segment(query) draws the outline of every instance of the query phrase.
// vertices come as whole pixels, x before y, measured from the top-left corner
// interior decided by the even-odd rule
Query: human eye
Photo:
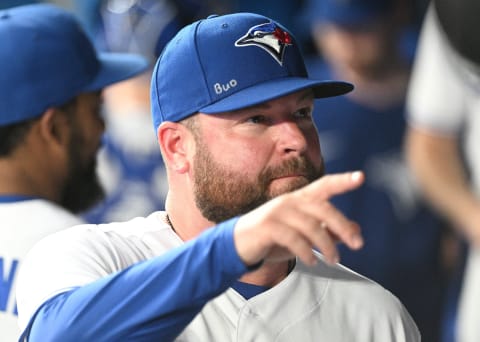
[[[262,124],[267,122],[267,118],[265,116],[261,115],[255,115],[247,118],[246,122],[256,124]]]
[[[311,120],[312,118],[312,109],[308,107],[305,107],[298,110],[294,113],[295,118],[300,119],[306,119]]]

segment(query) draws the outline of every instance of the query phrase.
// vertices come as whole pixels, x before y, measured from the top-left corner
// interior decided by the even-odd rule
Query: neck
[[[280,263],[269,263],[265,264],[257,270],[246,274],[239,279],[242,282],[255,285],[271,287],[275,286],[287,277],[294,265],[294,260]]]
[[[166,197],[165,205],[165,209],[168,215],[169,223],[175,231],[175,232],[184,242],[195,238],[207,229],[215,225],[215,223],[209,221],[203,217],[203,216],[195,205],[193,199],[182,196],[176,196],[174,192],[169,191]],[[188,205],[188,203],[193,203],[193,205]],[[188,212],[188,215],[184,214]]]
[[[166,197],[165,206],[169,223],[176,233],[184,242],[195,238],[205,230],[215,225],[215,223],[211,222],[204,218],[196,206],[185,206],[186,203],[195,203],[193,199],[178,197],[174,195],[182,192],[169,192]],[[282,281],[293,267],[294,263],[286,261],[281,263],[266,263],[256,271],[250,272],[241,277],[239,280],[246,283],[255,285],[271,287]]]
[[[48,195],[41,189],[31,171],[26,171],[25,169],[9,159],[0,159],[0,194],[5,195],[21,195],[41,197],[48,198]]]

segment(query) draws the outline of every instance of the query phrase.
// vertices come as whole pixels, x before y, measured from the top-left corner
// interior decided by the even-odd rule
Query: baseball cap
[[[353,86],[347,82],[309,79],[300,49],[293,35],[278,23],[264,16],[251,13],[236,13],[220,16],[212,16],[184,27],[166,46],[156,63],[152,76],[151,93],[152,115],[155,129],[164,121],[179,121],[197,112],[212,114],[241,109],[254,105],[307,88],[313,89],[316,98],[328,97],[344,94],[352,90]]]
[[[2,68],[0,75],[0,125],[6,125],[27,120],[39,116],[50,107],[63,104],[80,93],[99,90],[106,86],[139,74],[148,67],[148,62],[142,57],[136,55],[105,53],[97,53],[81,27],[72,14],[52,4],[32,4],[0,11],[0,64]]]
[[[394,0],[308,0],[306,5],[305,12],[308,20],[312,23],[319,21],[331,22],[343,26],[355,26],[362,25],[386,14],[394,8]]]

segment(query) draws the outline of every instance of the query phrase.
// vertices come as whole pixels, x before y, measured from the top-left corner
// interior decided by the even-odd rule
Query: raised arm
[[[229,287],[231,283],[248,270],[237,256],[233,243],[232,232],[237,219],[233,219],[208,230],[198,238],[168,252],[163,255],[137,264],[86,285],[58,294],[44,303],[32,318],[25,334],[29,341],[95,341],[146,340],[172,341],[195,316],[209,300],[217,296]],[[19,291],[18,296],[29,296]]]
[[[31,319],[25,334],[32,341],[58,341],[123,340],[128,339],[169,341],[178,336],[208,301],[219,295],[243,274],[256,268],[264,262],[278,262],[287,260],[296,255],[307,264],[313,264],[316,260],[311,248],[316,248],[325,254],[327,261],[337,262],[336,242],[342,241],[352,248],[359,248],[362,244],[359,228],[355,223],[349,220],[330,204],[329,199],[334,195],[354,189],[361,185],[364,177],[361,172],[327,176],[299,190],[280,196],[238,219],[234,218],[207,230],[197,238],[156,258],[135,264],[128,268],[83,286],[64,291],[43,303]],[[24,272],[41,267],[42,262],[27,264]],[[28,297],[20,285],[17,296]],[[36,249],[36,253],[45,254],[49,252]],[[48,282],[48,278],[38,280]],[[34,254],[29,260],[35,260]],[[63,258],[60,254],[54,258]],[[82,273],[80,269],[73,271]]]

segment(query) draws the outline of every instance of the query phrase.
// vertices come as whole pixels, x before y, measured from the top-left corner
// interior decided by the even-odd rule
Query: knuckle
[[[331,216],[336,210],[336,208],[328,201],[326,200],[319,202],[318,207],[319,213],[323,214],[321,215],[324,216]]]

